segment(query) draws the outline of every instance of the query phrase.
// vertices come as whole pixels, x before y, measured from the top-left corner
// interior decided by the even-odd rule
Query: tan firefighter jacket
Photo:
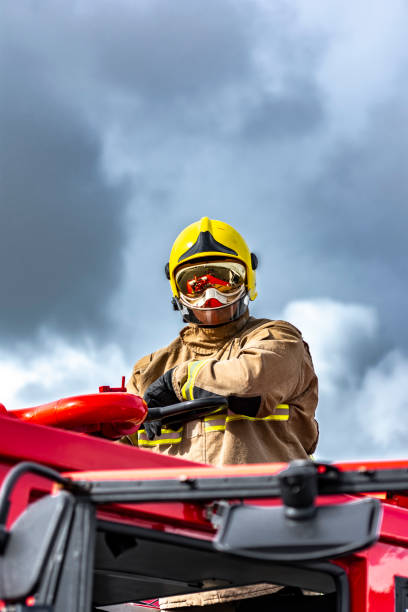
[[[318,437],[318,428],[314,417],[317,403],[317,381],[308,347],[298,330],[287,322],[253,318],[246,312],[239,320],[216,328],[205,328],[194,325],[186,326],[170,345],[137,361],[127,387],[127,391],[143,396],[149,385],[165,372],[174,368],[172,378],[173,388],[180,401],[205,396],[205,391],[229,397],[229,411],[219,412],[185,424],[175,431],[164,427],[161,436],[150,441],[143,430],[128,437],[131,443],[150,450],[191,460],[216,465],[285,461],[306,457],[314,452]]]
[[[317,403],[317,381],[308,347],[298,330],[287,322],[253,318],[246,312],[239,320],[216,328],[206,328],[190,325],[182,329],[179,335],[170,345],[143,358],[136,363],[127,386],[127,391],[143,396],[149,385],[165,372],[174,368],[171,382],[179,400],[202,398],[207,391],[229,397],[229,409],[186,423],[176,431],[164,428],[160,437],[148,441],[144,429],[122,441],[156,452],[214,465],[284,461],[306,457],[314,451],[318,437],[318,428],[314,417]],[[234,600],[260,596],[280,590],[278,586],[262,583],[229,589],[219,589],[200,593],[160,598],[160,607],[165,610],[230,602]]]

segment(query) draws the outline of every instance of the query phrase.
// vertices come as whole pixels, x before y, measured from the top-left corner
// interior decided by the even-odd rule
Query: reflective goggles
[[[245,266],[240,263],[233,261],[222,261],[218,262],[209,262],[201,263],[185,267],[176,272],[175,277],[176,285],[180,292],[189,298],[196,298],[200,296],[209,288],[213,288],[224,294],[236,293],[244,284],[246,276]]]
[[[223,307],[226,305],[230,305],[243,296],[246,292],[244,284],[233,291],[227,293],[223,293],[212,287],[206,289],[200,296],[191,297],[184,294],[180,294],[180,299],[181,303],[190,308],[211,309]]]

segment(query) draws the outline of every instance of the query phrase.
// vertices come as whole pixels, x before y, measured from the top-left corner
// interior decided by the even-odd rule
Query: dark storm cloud
[[[136,3],[119,0],[115,3],[103,1],[96,3],[91,1],[71,4],[47,1],[35,6],[27,2],[6,4],[4,22],[12,32],[5,37],[11,40],[10,46],[24,47],[35,58],[40,58],[43,82],[50,74],[60,88],[70,92],[70,98],[88,96],[94,104],[99,93],[114,97],[119,93],[146,98],[152,103],[167,105],[175,98],[180,99],[227,86],[232,79],[247,77],[251,66],[250,46],[253,38],[250,13],[246,4],[241,9],[228,0],[202,3],[198,0],[184,0],[174,3],[158,0],[141,1]]]
[[[325,117],[324,106],[321,92],[310,74],[308,78],[301,77],[292,83],[287,83],[284,91],[280,95],[264,94],[259,100],[247,117],[242,128],[242,135],[245,140],[251,140],[257,143],[268,140],[273,139],[275,143],[281,139],[287,140],[301,138],[305,133],[312,132],[321,124]]]
[[[408,273],[406,230],[408,223],[408,180],[406,169],[408,147],[406,69],[404,77],[383,103],[375,105],[367,115],[364,128],[352,137],[332,141],[327,155],[315,177],[304,185],[301,198],[297,197],[297,213],[293,215],[290,230],[298,238],[294,251],[298,257],[287,258],[284,269],[293,285],[286,287],[285,299],[299,295],[310,298],[316,310],[307,320],[307,303],[298,307],[295,320],[306,334],[309,326],[312,331],[311,350],[316,352],[316,364],[321,383],[318,414],[321,427],[320,457],[398,457],[406,454],[406,423],[408,355],[408,333],[406,322],[408,303],[406,280]],[[326,306],[313,299],[321,295],[330,296],[333,301]]]
[[[12,339],[32,340],[40,328],[49,326],[60,333],[75,336],[101,328],[105,318],[106,302],[118,284],[124,235],[122,214],[126,196],[125,187],[108,185],[100,167],[101,144],[99,138],[68,100],[64,99],[53,82],[52,65],[31,52],[20,34],[17,21],[8,32],[3,21],[0,72],[1,83],[0,112],[1,147],[0,152],[1,181],[0,192],[1,221],[0,228],[0,259],[1,279],[0,334],[3,340]]]
[[[89,27],[91,38],[99,54],[98,65],[98,76],[103,80],[107,79],[117,89],[128,89],[149,98],[154,103],[167,105],[174,98],[189,96],[226,85],[232,78],[245,75],[249,70],[248,40],[243,21],[243,16],[231,1],[202,3],[198,0],[182,0],[176,3],[154,1],[140,6],[123,3],[108,5],[101,11],[99,6],[95,7]]]
[[[320,279],[328,294],[335,298],[372,304],[378,308],[387,339],[394,344],[408,347],[408,331],[405,324],[405,314],[408,308],[408,297],[405,286],[408,275],[408,260],[406,254],[406,229],[408,225],[408,175],[406,171],[406,162],[408,151],[408,113],[403,102],[408,96],[400,96],[377,108],[369,118],[367,129],[358,143],[338,143],[322,172],[304,193],[304,205],[300,219],[308,229],[303,235],[303,240],[314,254],[315,266],[320,272]],[[341,270],[341,284],[337,281]]]
[[[112,126],[125,134],[131,144],[128,154],[142,170],[133,179],[133,201],[138,207],[137,193],[142,190],[149,206],[156,207],[153,193],[169,193],[169,184],[161,184],[160,167],[144,168],[144,158],[165,144],[170,172],[173,158],[182,161],[189,153],[212,139],[224,141],[232,103],[239,111],[237,126],[230,134],[232,147],[236,137],[255,141],[269,134],[282,139],[312,129],[322,118],[322,109],[313,77],[296,56],[296,71],[285,70],[286,85],[273,97],[264,91],[254,61],[258,9],[252,3],[214,2],[181,1],[176,4],[156,1],[147,3],[109,2],[68,5],[62,2],[36,3],[7,3],[3,6],[0,71],[2,89],[0,112],[2,181],[1,186],[2,221],[0,231],[3,293],[0,326],[2,336],[30,339],[43,326],[72,337],[83,332],[96,333],[104,328],[107,303],[119,285],[121,254],[125,250],[124,207],[130,197],[124,185],[109,183],[101,165],[105,136]],[[287,17],[278,16],[273,28],[276,33],[275,53],[281,54],[285,36],[294,41],[294,29],[283,35],[278,24]],[[245,92],[253,94],[254,104],[242,109]],[[194,139],[184,147],[183,137]]]
[[[38,331],[45,328],[71,338],[85,334],[96,336],[108,328],[106,313],[110,296],[117,290],[121,277],[122,254],[125,248],[124,209],[130,195],[125,185],[111,185],[102,170],[103,132],[110,124],[121,123],[120,113],[108,106],[110,98],[127,93],[131,106],[142,97],[149,105],[167,105],[173,97],[194,95],[201,90],[225,86],[231,78],[248,70],[248,57],[241,15],[229,4],[189,2],[171,4],[156,2],[137,6],[125,2],[75,5],[51,2],[40,5],[27,2],[5,4],[2,9],[0,77],[1,81],[0,124],[2,143],[0,155],[1,171],[1,194],[0,254],[2,285],[0,331],[3,341],[15,339],[33,341]],[[99,124],[93,115],[99,108],[103,117]],[[164,192],[159,185],[155,192]]]

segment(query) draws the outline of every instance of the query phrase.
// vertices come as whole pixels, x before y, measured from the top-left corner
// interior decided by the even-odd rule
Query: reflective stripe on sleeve
[[[184,400],[193,400],[194,398],[193,391],[196,377],[198,373],[203,366],[208,360],[201,360],[188,363],[188,368],[187,379],[181,390],[181,393]]]
[[[149,447],[167,444],[177,444],[182,441],[182,437],[183,427],[181,427],[175,431],[171,429],[166,428],[162,428],[162,433],[160,437],[157,437],[153,440],[149,440],[146,433],[145,429],[138,430],[138,446],[143,447],[141,446]]]
[[[224,414],[216,415],[211,415],[204,418],[205,424],[205,431],[224,431],[228,423],[230,422],[242,420],[253,421],[261,421],[265,422],[270,421],[287,421],[289,418],[289,405],[285,404],[280,404],[275,407],[272,414],[265,417],[251,417],[246,415],[238,414],[228,415]]]
[[[225,414],[221,414],[217,415],[211,415],[204,418],[204,432],[211,431],[224,431],[226,427],[226,423],[227,415]]]

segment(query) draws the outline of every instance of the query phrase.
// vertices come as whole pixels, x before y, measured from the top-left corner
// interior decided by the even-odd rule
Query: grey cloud
[[[182,206],[175,190],[180,178],[179,170],[196,154],[212,143],[234,148],[243,135],[245,140],[276,134],[280,139],[310,130],[321,120],[322,111],[314,78],[308,68],[316,63],[316,53],[302,62],[302,42],[296,47],[295,30],[283,34],[279,25],[287,22],[287,14],[275,14],[273,51],[283,64],[286,82],[280,95],[269,97],[264,90],[254,50],[262,11],[251,2],[238,5],[230,1],[201,3],[184,0],[176,4],[159,1],[135,4],[127,2],[72,5],[60,2],[34,6],[28,3],[7,3],[3,8],[1,54],[2,97],[0,122],[4,140],[1,155],[3,220],[1,245],[3,285],[1,328],[2,337],[30,339],[45,326],[70,337],[108,332],[107,308],[110,297],[119,290],[121,257],[133,232],[125,233],[125,208],[130,199],[130,188],[134,207]],[[128,155],[140,169],[128,186],[109,184],[101,166],[106,134],[113,128],[121,133]],[[224,131],[233,109],[240,115],[235,132]],[[284,40],[289,39],[293,51],[286,59]],[[249,94],[254,94],[254,106],[242,105]],[[175,159],[179,167],[171,169]]]
[[[323,392],[320,397],[318,413],[321,430],[321,436],[318,451],[319,456],[328,459],[341,459],[352,460],[359,457],[376,459],[385,458],[402,458],[406,456],[406,442],[408,431],[406,415],[408,403],[408,388],[407,384],[408,358],[397,351],[391,351],[367,370],[355,386],[339,386],[330,393]]]
[[[408,116],[401,103],[401,99],[395,99],[372,114],[369,131],[358,145],[342,146],[335,154],[322,174],[305,194],[307,205],[317,223],[308,238],[316,243],[312,249],[325,253],[326,265],[320,266],[324,275],[325,285],[334,297],[340,297],[340,292],[354,300],[371,303],[379,308],[386,332],[395,343],[402,342],[408,346],[408,333],[404,322],[408,304],[408,297],[404,287],[408,272],[408,261],[406,255],[406,228],[408,224],[408,179],[405,162],[408,151]],[[330,266],[337,261],[342,260],[342,284],[338,285],[336,275],[327,278]]]
[[[138,142],[138,136],[147,132],[151,134],[150,146],[160,138],[173,141],[180,146],[175,153],[182,157],[183,140],[197,137],[198,145],[209,140],[236,145],[235,137],[247,139],[292,138],[313,131],[324,119],[324,99],[316,79],[316,71],[325,48],[319,35],[302,38],[292,12],[282,2],[267,27],[262,23],[263,11],[253,2],[234,3],[230,1],[201,3],[183,0],[176,4],[155,1],[136,9],[133,5],[120,4],[120,10],[108,7],[86,16],[79,33],[88,35],[79,41],[87,57],[89,76],[96,88],[103,86],[108,92],[108,99],[123,96],[126,101],[120,108],[121,116],[115,120],[116,127],[125,131]],[[279,66],[276,74],[263,67],[258,55],[270,55]],[[76,42],[79,34],[75,29],[72,35]]]
[[[73,336],[107,329],[106,307],[120,280],[121,256],[126,246],[124,209],[131,196],[125,185],[111,185],[102,171],[101,160],[105,130],[118,125],[139,143],[140,149],[132,152],[136,165],[143,161],[148,147],[160,147],[165,138],[176,138],[187,102],[182,102],[178,119],[168,111],[172,98],[190,99],[203,90],[209,95],[236,79],[246,79],[250,66],[249,40],[243,12],[230,2],[204,4],[187,1],[178,3],[156,2],[134,4],[124,2],[71,5],[62,2],[34,5],[30,3],[6,3],[2,8],[0,73],[2,85],[0,108],[2,187],[1,261],[4,295],[0,328],[3,337],[31,339],[42,326]],[[163,194],[167,189],[154,174],[147,179],[142,176],[132,195],[138,207],[137,190],[147,185],[148,205],[156,206],[157,198],[149,198],[150,193]],[[116,103],[122,94],[129,96],[130,116]],[[144,113],[135,112],[140,99],[145,100]],[[162,107],[162,111],[152,111],[153,106]]]
[[[57,384],[51,386],[40,382],[29,383],[23,386],[16,395],[15,399],[16,405],[20,408],[38,405],[72,395],[72,389],[77,389],[77,395],[81,394],[80,391],[84,385],[84,380],[78,375],[75,377],[68,376],[62,383],[59,380]],[[98,392],[97,387],[92,391]]]
[[[306,133],[312,132],[321,125],[325,117],[324,104],[322,93],[313,81],[313,75],[307,80],[301,77],[293,83],[288,83],[284,91],[278,94],[265,94],[259,100],[247,117],[242,128],[242,137],[257,142],[273,139],[276,145],[276,139],[299,139]]]
[[[0,355],[1,400],[9,410],[49,402],[62,397],[91,393],[97,393],[100,385],[120,386],[122,376],[126,374],[130,366],[126,361],[120,348],[113,343],[102,343],[88,340],[77,347],[70,339],[52,336],[49,332],[43,340],[43,345],[35,351],[27,350],[21,352],[1,350]]]
[[[46,2],[35,8],[27,3],[6,4],[3,25],[5,37],[15,44],[17,36],[34,57],[43,61],[44,77],[50,69],[61,87],[74,86],[73,79],[84,88],[86,95],[95,96],[96,92],[104,91],[107,96],[120,92],[148,99],[150,103],[167,106],[174,98],[181,98],[225,86],[233,79],[246,77],[250,66],[249,47],[250,43],[249,28],[245,21],[251,18],[251,13],[245,5],[241,8],[229,0],[202,3],[198,0],[181,0],[176,3],[156,0],[134,3],[121,0],[115,3],[107,2],[94,3],[86,1],[77,6],[60,2]]]
[[[408,347],[408,330],[405,324],[405,314],[408,308],[408,297],[405,287],[408,274],[408,261],[406,255],[406,228],[408,224],[408,176],[406,170],[406,161],[408,150],[408,124],[405,102],[408,92],[402,88],[398,96],[392,91],[386,103],[379,105],[368,115],[365,129],[352,139],[344,140],[333,139],[323,147],[317,138],[316,147],[322,147],[316,171],[310,176],[302,177],[295,166],[309,163],[306,156],[308,150],[312,153],[313,143],[293,154],[293,166],[286,185],[278,188],[278,202],[271,196],[270,203],[261,205],[262,215],[268,216],[267,206],[273,211],[274,227],[274,240],[270,245],[264,238],[263,261],[267,268],[274,267],[277,271],[274,280],[273,299],[279,309],[288,300],[325,295],[335,299],[373,305],[378,309],[383,326],[382,340],[384,352],[395,346]]]
[[[373,446],[383,452],[391,448],[393,453],[398,453],[402,455],[406,453],[406,442],[408,431],[408,422],[405,417],[408,406],[408,357],[398,350],[394,350],[385,355],[380,362],[366,372],[362,382],[361,389],[356,398],[355,403],[360,422],[371,439]]]
[[[81,116],[52,87],[52,79],[47,79],[48,88],[44,86],[45,65],[31,59],[15,30],[16,40],[3,41],[0,70],[2,86],[0,113],[2,144],[0,151],[1,187],[0,263],[2,284],[0,331],[2,338],[32,340],[41,328],[50,327],[60,333],[75,336],[101,329],[106,322],[106,302],[118,286],[124,237],[123,212],[128,194],[125,185],[114,186],[108,183],[100,168],[101,143],[99,138]]]
[[[106,44],[100,47],[99,69],[101,78],[108,77],[119,89],[126,88],[145,96],[160,105],[167,105],[173,97],[189,96],[226,85],[230,80],[244,75],[249,69],[248,44],[240,10],[231,2],[206,2],[182,0],[176,3],[152,2],[145,11],[122,6],[106,12],[98,10],[94,16],[97,44],[106,33],[107,17],[109,26],[109,34],[106,38]]]
[[[320,429],[320,437],[317,453],[320,458],[328,460],[342,459],[394,457],[403,456],[406,452],[406,414],[408,391],[407,379],[408,359],[401,351],[395,350],[384,352],[381,335],[383,331],[378,314],[372,307],[323,299],[295,301],[287,305],[283,315],[302,330],[304,338],[309,342],[319,380],[319,403],[317,413]]]

